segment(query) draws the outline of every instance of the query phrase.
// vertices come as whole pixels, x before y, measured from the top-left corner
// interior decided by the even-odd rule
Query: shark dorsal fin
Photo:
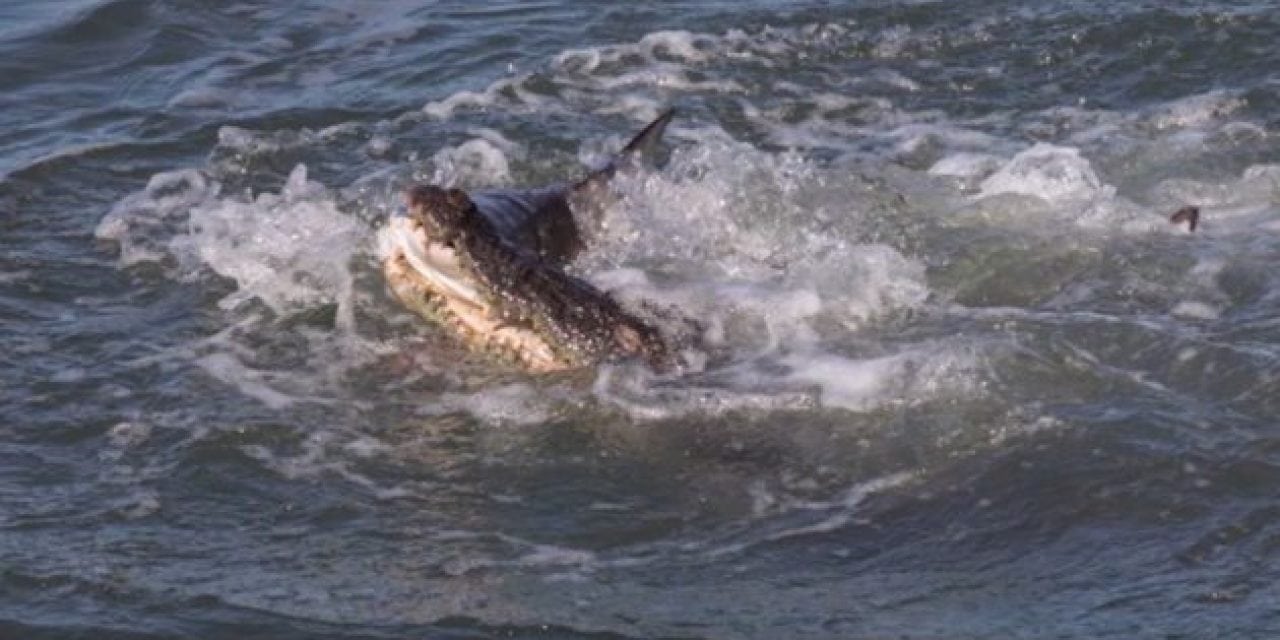
[[[675,108],[668,108],[639,132],[603,167],[594,171],[573,186],[575,191],[581,191],[603,186],[619,169],[630,166],[637,162],[641,163],[652,160],[656,147],[660,142],[667,126],[675,115]]]
[[[623,148],[618,155],[626,157],[641,157],[652,156],[654,149],[660,141],[667,126],[675,115],[675,108],[668,108],[637,134]]]

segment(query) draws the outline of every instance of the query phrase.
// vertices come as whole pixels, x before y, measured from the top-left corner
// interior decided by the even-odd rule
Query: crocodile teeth
[[[415,273],[434,285],[437,289],[448,293],[453,297],[483,309],[489,307],[480,294],[474,287],[466,283],[466,276],[458,261],[456,251],[442,244],[429,241],[422,229],[409,218],[397,216],[390,219],[390,228],[393,241]]]
[[[476,351],[514,360],[532,372],[550,372],[573,368],[576,362],[559,357],[543,336],[525,327],[510,325],[490,316],[487,310],[459,299],[441,295],[418,272],[410,263],[408,256],[398,249],[383,262],[384,275],[394,295],[411,310],[427,319],[449,327],[468,346]]]

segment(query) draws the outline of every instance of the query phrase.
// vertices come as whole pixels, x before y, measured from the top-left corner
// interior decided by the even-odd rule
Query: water
[[[1279,634],[1280,332],[1280,16],[1269,2],[746,2],[341,3],[69,0],[0,6],[0,637],[436,638],[1273,637]],[[403,186],[416,179],[468,186],[535,183],[577,175],[668,104],[680,109],[662,170],[623,179],[587,254],[572,267],[627,302],[698,318],[706,345],[686,375],[662,377],[625,363],[541,379],[495,369],[399,308],[380,283],[378,230]],[[1203,207],[1202,230],[1191,235],[1165,218],[1187,203]]]

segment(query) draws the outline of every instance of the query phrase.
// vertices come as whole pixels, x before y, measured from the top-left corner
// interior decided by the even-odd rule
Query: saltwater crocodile
[[[674,112],[668,110],[643,129],[603,168],[578,181],[524,189],[483,190],[470,193],[428,184],[414,185],[405,191],[405,211],[391,218],[389,233],[392,240],[384,262],[384,274],[394,295],[414,312],[453,331],[469,346],[538,373],[590,366],[607,359],[637,358],[662,371],[675,365],[674,350],[667,337],[651,323],[624,309],[610,295],[564,270],[566,265],[583,247],[583,238],[571,204],[589,200],[603,192],[609,179],[621,168],[651,155]]]

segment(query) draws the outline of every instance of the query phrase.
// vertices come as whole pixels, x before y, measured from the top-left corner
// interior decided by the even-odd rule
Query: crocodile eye
[[[625,352],[629,354],[634,354],[642,351],[644,344],[643,338],[635,328],[624,324],[621,324],[614,328],[614,342]]]
[[[472,203],[467,194],[463,191],[455,188],[456,189],[449,189],[445,194],[445,200],[448,205],[460,211],[471,209]]]

